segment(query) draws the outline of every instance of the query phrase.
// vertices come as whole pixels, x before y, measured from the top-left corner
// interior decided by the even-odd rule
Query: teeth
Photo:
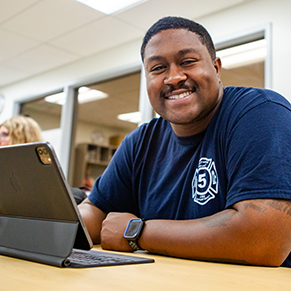
[[[169,96],[168,99],[180,99],[185,97],[191,94],[193,92],[184,92],[186,93],[182,93],[178,95]]]

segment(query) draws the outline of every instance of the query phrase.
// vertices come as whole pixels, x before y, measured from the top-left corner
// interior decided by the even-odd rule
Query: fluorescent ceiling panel
[[[98,100],[103,99],[108,97],[108,94],[101,91],[95,89],[91,89],[87,87],[80,87],[78,91],[78,101],[80,104],[84,103]],[[55,103],[61,105],[65,104],[66,98],[65,94],[62,92],[48,96],[44,98],[46,102]]]
[[[133,112],[121,114],[120,114],[116,117],[120,120],[129,122],[134,123],[139,123],[141,119],[141,112],[137,111],[138,112]]]
[[[145,2],[148,0],[98,0],[100,1],[92,0],[75,0],[86,5],[92,8],[101,12],[109,15],[121,10],[127,9],[131,7],[143,3],[141,2]]]

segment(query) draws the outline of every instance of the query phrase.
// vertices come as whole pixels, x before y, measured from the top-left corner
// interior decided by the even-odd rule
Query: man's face
[[[220,79],[221,63],[219,59],[212,60],[206,46],[201,43],[198,36],[194,33],[184,29],[171,29],[162,31],[152,37],[145,48],[144,63],[147,82],[147,88],[150,101],[155,111],[162,117],[170,122],[176,134],[180,136],[186,136],[198,133],[205,129],[209,123],[221,100],[223,93],[223,88]]]

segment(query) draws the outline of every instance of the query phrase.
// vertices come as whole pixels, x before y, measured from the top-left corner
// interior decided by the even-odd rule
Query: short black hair
[[[196,22],[189,19],[184,18],[180,17],[169,16],[162,18],[152,25],[146,33],[143,40],[141,48],[141,57],[144,62],[144,55],[145,49],[150,39],[155,35],[164,30],[173,29],[185,29],[194,33],[198,36],[202,44],[206,46],[209,53],[212,59],[214,60],[216,56],[215,49],[211,36],[208,32],[203,26]]]

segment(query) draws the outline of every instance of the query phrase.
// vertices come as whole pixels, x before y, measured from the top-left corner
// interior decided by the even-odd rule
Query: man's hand
[[[129,245],[127,241],[123,236],[129,221],[134,218],[138,218],[134,215],[129,213],[122,213],[112,212],[107,215],[106,219],[102,222],[101,239],[101,246],[103,249],[121,251],[132,251],[132,249]]]

